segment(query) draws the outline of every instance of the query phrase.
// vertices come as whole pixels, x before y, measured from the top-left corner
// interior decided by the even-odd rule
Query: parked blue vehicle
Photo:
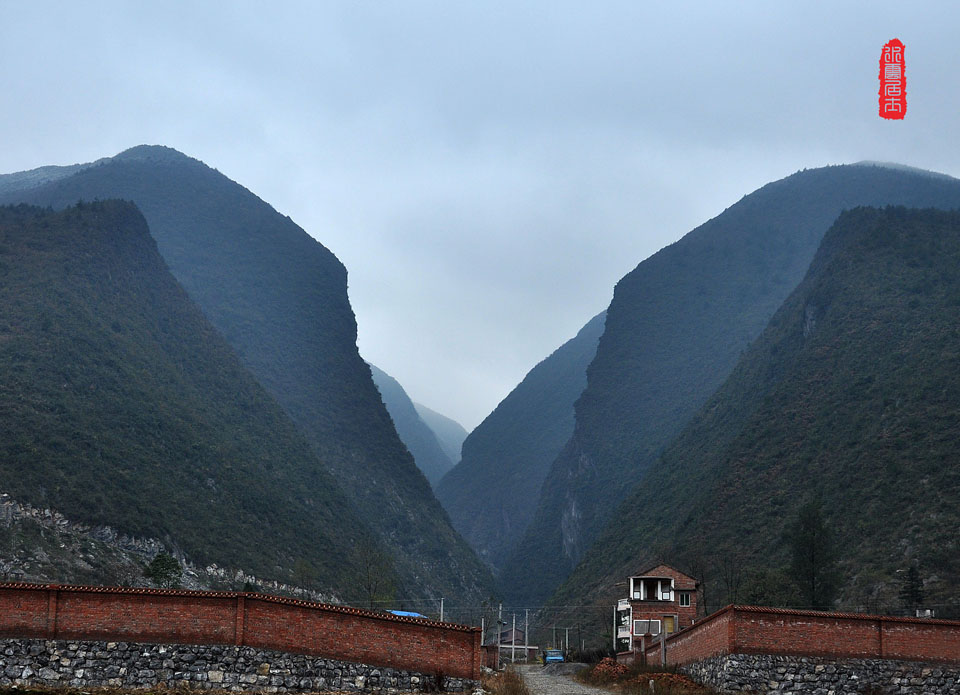
[[[563,651],[556,649],[549,649],[544,651],[544,664],[555,662],[565,662]]]

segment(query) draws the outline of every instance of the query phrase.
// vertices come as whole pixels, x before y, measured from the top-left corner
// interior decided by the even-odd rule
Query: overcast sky
[[[765,183],[804,168],[869,159],[897,161],[960,176],[960,12],[956,3],[804,2],[707,3],[458,1],[168,2],[48,2],[0,0],[0,173],[94,160],[142,143],[170,145],[217,168],[292,218],[345,262],[363,356],[400,380],[412,398],[473,428],[543,358],[609,303],[616,281],[648,256]],[[877,114],[878,65],[882,44],[896,36],[905,43],[909,113],[903,122],[881,120]]]

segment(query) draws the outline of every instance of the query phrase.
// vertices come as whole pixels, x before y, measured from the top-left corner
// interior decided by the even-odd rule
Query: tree
[[[182,569],[178,560],[167,553],[161,552],[153,559],[144,572],[145,575],[155,586],[163,588],[179,588],[182,575]]]
[[[394,600],[395,596],[395,587],[391,578],[392,567],[389,557],[381,551],[369,547],[360,551],[361,565],[360,588],[363,595],[363,599],[368,605],[370,609],[382,608]]]
[[[924,582],[920,572],[916,565],[911,565],[907,571],[902,585],[899,592],[899,597],[904,606],[914,611],[921,607],[924,601],[924,591],[923,586]]]
[[[317,572],[309,562],[302,558],[295,561],[292,573],[293,581],[295,586],[302,589],[307,590],[314,584],[317,578]]]
[[[801,506],[794,521],[786,528],[785,537],[791,548],[791,561],[790,568],[793,580],[797,583],[804,606],[817,609],[827,609],[832,606],[837,588],[836,552],[832,533],[823,515],[821,502],[812,501]]]

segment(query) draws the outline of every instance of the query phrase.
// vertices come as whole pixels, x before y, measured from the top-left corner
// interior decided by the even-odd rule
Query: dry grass
[[[586,684],[610,688],[626,695],[713,695],[716,691],[699,684],[684,675],[677,673],[675,669],[637,664],[626,666],[608,658],[603,660],[592,668],[581,671],[574,677],[579,681]]]
[[[484,690],[494,695],[532,695],[517,670],[509,669],[482,677],[482,685]]]

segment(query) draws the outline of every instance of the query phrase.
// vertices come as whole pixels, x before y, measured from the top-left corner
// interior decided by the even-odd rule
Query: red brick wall
[[[630,601],[632,609],[632,620],[654,619],[664,621],[666,616],[675,616],[677,629],[683,629],[692,626],[696,617],[696,602],[691,591],[691,607],[681,607],[676,599],[672,601]],[[661,630],[664,627],[661,622]]]
[[[909,660],[952,661],[960,661],[960,623],[941,621],[928,621],[906,622],[883,620],[883,652],[885,658]]]
[[[58,639],[102,639],[111,641],[174,642],[189,644],[235,644],[235,623],[236,599],[232,597],[124,593],[94,593],[89,591],[61,589],[57,592],[56,611],[56,635]]]
[[[20,637],[24,638],[47,637],[47,623],[48,597],[46,592],[40,592],[30,589],[8,589],[0,592],[0,637]]]
[[[949,621],[790,610],[745,606],[729,606],[667,640],[668,663],[683,664],[721,654],[743,653],[752,654],[773,654],[838,658],[879,658],[936,662],[960,662],[960,621]],[[659,660],[659,653],[654,646],[647,650],[647,660]]]
[[[473,677],[474,645],[474,632],[441,628],[426,621],[404,622],[371,618],[369,614],[334,612],[297,605],[285,605],[257,599],[247,599],[244,644],[283,651],[315,653],[342,660],[373,664],[386,664],[403,669],[443,673],[450,676]]]
[[[733,652],[822,656],[840,656],[856,658],[880,658],[880,633],[878,620],[862,617],[834,617],[829,614],[803,614],[736,611],[735,638],[732,647]]]
[[[729,653],[730,641],[731,620],[734,615],[730,612],[723,611],[716,614],[693,629],[689,629],[675,635],[672,639],[668,639],[668,662],[673,663],[687,663],[717,655]],[[653,653],[653,660],[659,660],[659,652],[648,650],[648,664]]]
[[[476,628],[256,594],[219,592],[0,584],[0,637],[36,637],[54,639],[94,639],[189,644],[236,644],[343,660],[461,678],[479,679],[481,661],[480,630]]]

